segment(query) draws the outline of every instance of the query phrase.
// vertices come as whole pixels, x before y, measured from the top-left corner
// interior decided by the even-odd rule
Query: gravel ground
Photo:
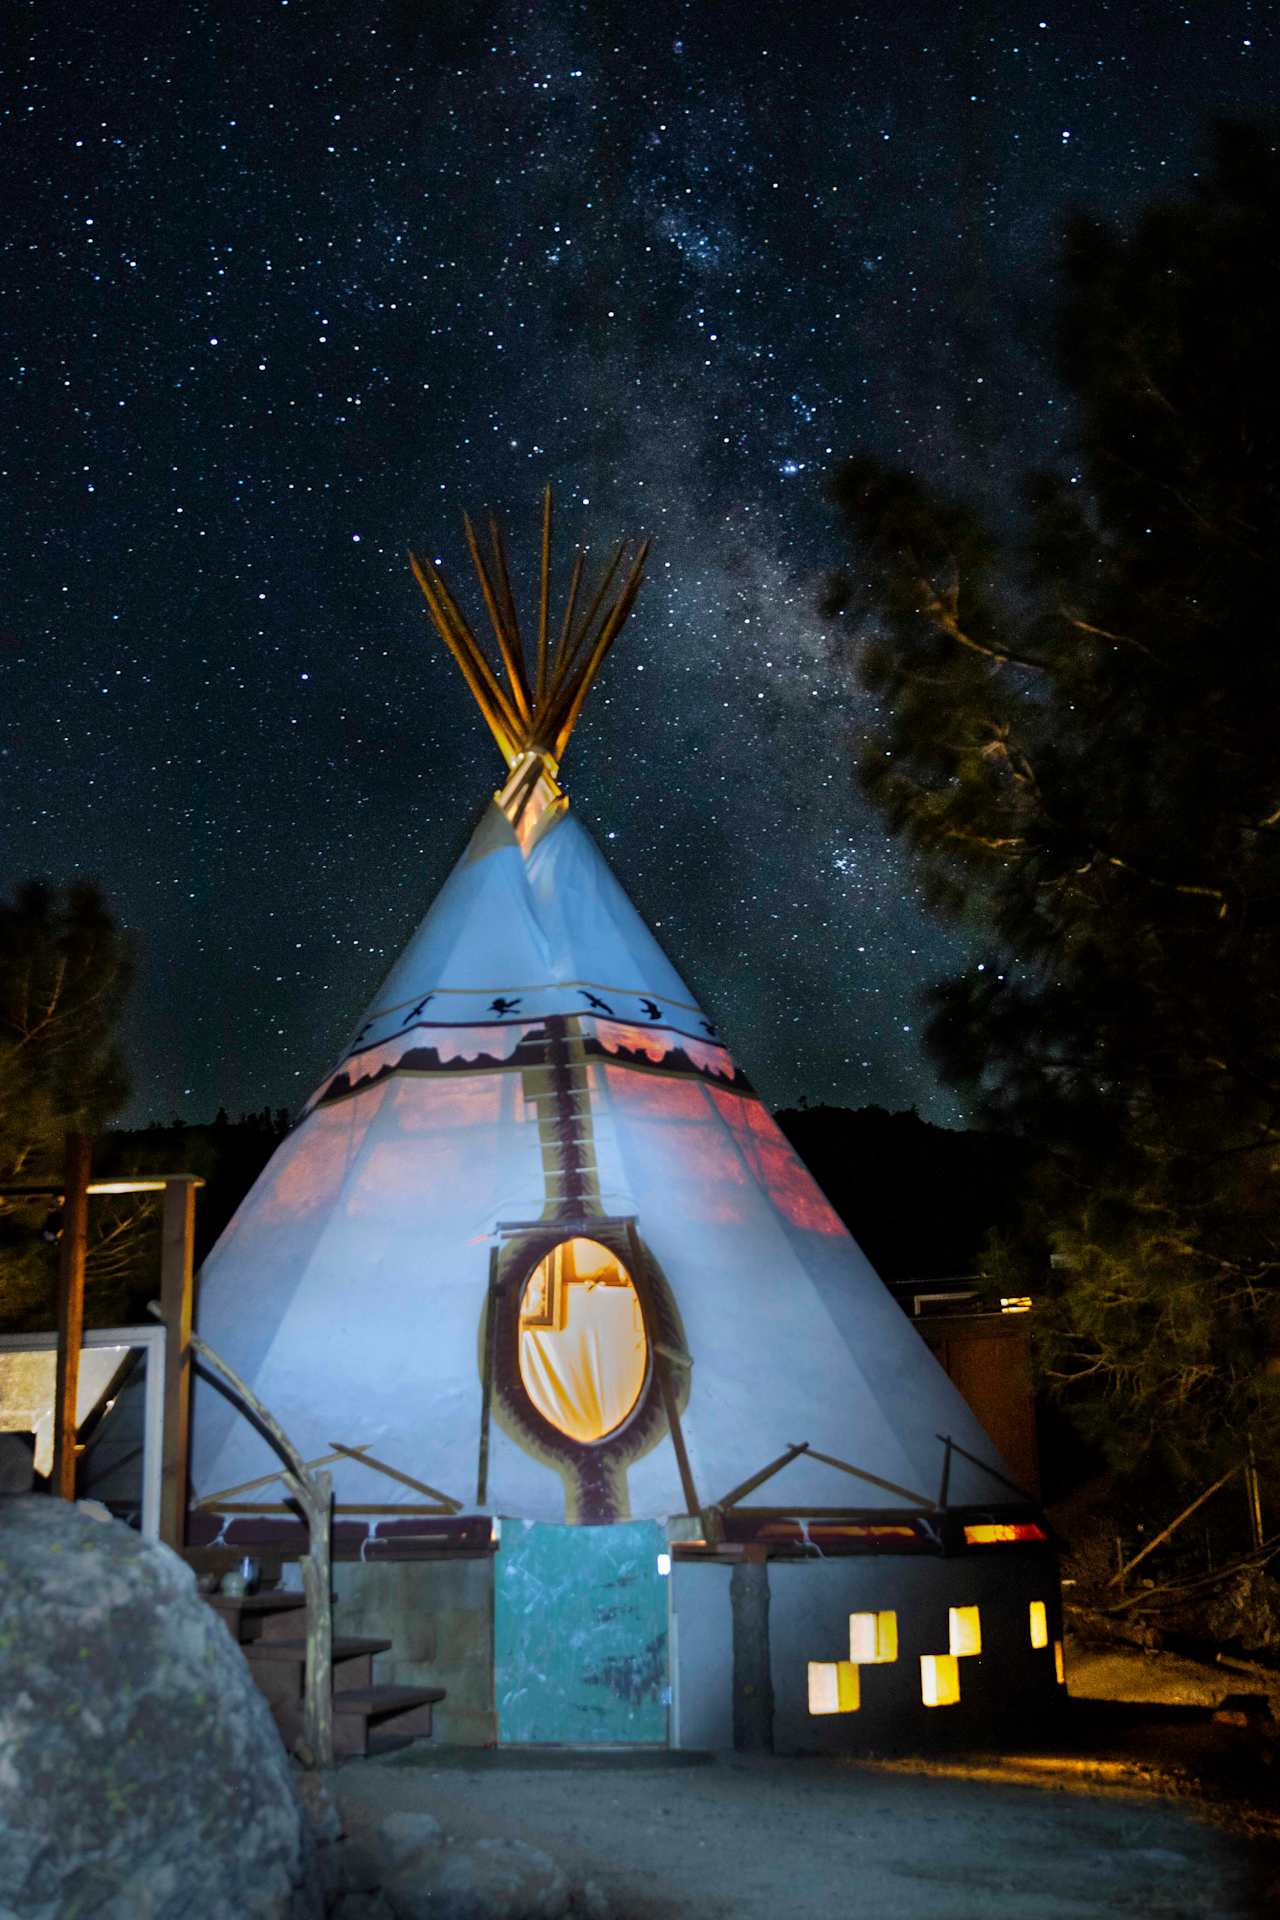
[[[333,1780],[349,1833],[365,1837],[391,1811],[430,1812],[459,1843],[489,1836],[520,1839],[550,1852],[577,1886],[594,1881],[615,1920],[656,1920],[693,1914],[701,1920],[843,1920],[1099,1920],[1111,1914],[1155,1920],[1220,1920],[1280,1914],[1280,1847],[1274,1837],[1224,1831],[1194,1806],[1137,1794],[1100,1792],[1064,1771],[1046,1770],[1044,1786],[1011,1785],[952,1761],[937,1769],[743,1756],[446,1750],[419,1743],[395,1755],[344,1764]]]

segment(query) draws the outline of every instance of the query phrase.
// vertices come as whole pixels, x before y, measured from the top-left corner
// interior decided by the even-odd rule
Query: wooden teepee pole
[[[542,536],[539,577],[539,612],[534,694],[534,709],[536,714],[544,702],[547,687],[550,554],[552,522],[552,490],[549,484],[544,491]]]
[[[549,684],[554,685],[561,672],[570,641],[576,606],[585,564],[585,554],[579,550],[576,554],[571,576],[569,591],[554,657],[550,663]]]
[[[599,584],[587,614],[578,627],[562,659],[558,673],[553,679],[550,697],[552,702],[556,701],[572,676],[583,646],[594,628],[599,611],[625,552],[626,542],[621,540],[617,546]]]
[[[531,716],[522,665],[519,661],[505,622],[505,610],[500,606],[498,596],[488,571],[469,515],[464,515],[464,527],[474,570],[477,576],[501,658],[511,686],[512,698],[522,720],[527,724]]]
[[[556,729],[554,748],[557,758],[561,755],[580,713],[587,694],[606,655],[626,619],[638,589],[649,547],[647,540],[641,547],[626,584],[605,621],[595,645],[578,679],[577,686],[563,720]]]
[[[501,752],[510,765],[519,754],[515,741],[519,731],[517,723],[479,650],[464,624],[455,625],[437,588],[443,589],[444,584],[438,573],[433,584],[421,562],[410,552],[410,564],[425,599],[433,623],[455,661]]]
[[[489,522],[490,556],[484,554],[469,514],[463,516],[468,549],[500,656],[498,672],[492,667],[437,566],[410,553],[410,562],[436,629],[453,658],[510,768],[529,752],[541,756],[552,776],[588,692],[635,599],[651,542],[645,541],[630,564],[620,590],[614,585],[629,545],[620,541],[605,567],[584,615],[578,612],[586,556],[577,552],[560,630],[553,654],[550,643],[550,578],[553,499],[551,487],[544,490],[539,574],[537,631],[532,673],[525,657],[502,530],[495,516]]]

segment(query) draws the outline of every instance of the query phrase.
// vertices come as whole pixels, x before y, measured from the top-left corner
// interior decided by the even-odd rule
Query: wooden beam
[[[799,1455],[809,1451],[809,1442],[790,1445],[787,1450],[754,1475],[739,1485],[715,1503],[716,1508],[723,1509],[733,1506],[745,1495],[772,1477]]]
[[[161,1307],[165,1330],[165,1358],[161,1496],[159,1535],[162,1542],[178,1552],[184,1547],[188,1490],[188,1458],[191,1367],[190,1346],[193,1312],[193,1270],[195,1187],[192,1177],[177,1177],[166,1182],[163,1205],[161,1265]]]
[[[750,1516],[754,1518],[801,1519],[831,1519],[876,1526],[904,1527],[917,1517],[931,1521],[936,1517],[931,1503],[926,1503],[917,1516],[916,1510],[885,1509],[817,1506],[807,1503],[795,1503],[790,1506],[739,1506],[734,1510],[738,1516]]]
[[[885,1490],[902,1496],[912,1503],[927,1507],[929,1502],[926,1496],[870,1473],[838,1458],[808,1447],[807,1451],[812,1458]]]
[[[77,1400],[80,1357],[83,1338],[84,1287],[87,1240],[87,1190],[90,1178],[92,1143],[86,1135],[68,1132],[64,1145],[63,1222],[59,1253],[57,1304],[58,1337],[54,1407],[55,1437],[53,1491],[62,1498],[74,1502],[76,1495]]]
[[[463,1504],[437,1489],[412,1477],[369,1454],[367,1447],[351,1448],[330,1440],[329,1444],[338,1456],[350,1458],[403,1484],[435,1501],[442,1502],[444,1511],[461,1512]]]
[[[440,1506],[417,1503],[336,1503],[333,1510],[336,1515],[359,1515],[456,1518],[457,1509],[452,1506]],[[295,1507],[286,1503],[239,1503],[223,1502],[205,1510],[228,1515],[279,1515],[295,1513]]]
[[[248,1493],[270,1484],[283,1476],[283,1467],[273,1472],[205,1496],[193,1503],[193,1511],[220,1506],[242,1494]],[[343,1454],[332,1452],[303,1463],[307,1470],[329,1465],[340,1458]],[[368,1450],[365,1446],[353,1449],[343,1449],[342,1453],[357,1454]]]
[[[1017,1495],[1027,1505],[1037,1507],[1039,1503],[1035,1496],[1020,1486],[980,1457],[973,1454],[953,1440],[951,1436],[939,1433],[935,1436],[944,1446],[965,1459]]]

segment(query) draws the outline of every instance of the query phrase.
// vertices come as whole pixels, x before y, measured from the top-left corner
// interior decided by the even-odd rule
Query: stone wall
[[[448,1696],[434,1711],[435,1739],[443,1745],[486,1746],[497,1744],[497,1720],[494,1702],[493,1555],[473,1557],[337,1562],[332,1569],[334,1634],[375,1636],[392,1640],[392,1650],[374,1660],[374,1683],[445,1687]]]

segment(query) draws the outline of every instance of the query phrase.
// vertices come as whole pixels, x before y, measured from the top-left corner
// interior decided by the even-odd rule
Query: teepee
[[[566,742],[639,590],[648,546],[619,546],[590,591],[579,553],[554,632],[550,604],[552,501],[544,502],[536,612],[525,648],[500,529],[465,531],[494,646],[486,652],[437,566],[411,556],[428,612],[499,746],[508,772],[457,865],[343,1049],[203,1267],[198,1328],[270,1408],[308,1458],[331,1460],[339,1515],[428,1511],[581,1527],[648,1519],[715,1549],[753,1491],[773,1516],[842,1515],[884,1550],[945,1510],[981,1509],[991,1525],[1028,1509],[973,1415],[886,1290],[769,1115],[709,1018],[633,908],[558,784]],[[254,1431],[203,1385],[195,1394],[192,1452],[194,1498],[239,1509],[275,1464]]]
[[[509,772],[456,868],[324,1081],[205,1266],[200,1287],[201,1330],[313,1452],[356,1409],[374,1454],[473,1508],[546,1520],[655,1517],[707,1507],[803,1438],[860,1470],[857,1505],[933,1505],[943,1465],[942,1431],[980,1460],[992,1447],[785,1141],[695,999],[627,900],[557,783],[564,746],[641,583],[647,543],[629,560],[621,544],[589,596],[578,554],[554,647],[550,630],[551,494],[545,503],[533,665],[526,664],[501,533],[495,521],[486,554],[468,518],[467,538],[501,665],[494,669],[437,567],[411,557],[428,609],[502,752]],[[212,1409],[196,1424],[196,1482],[203,1490],[249,1478],[253,1433]],[[830,1506],[851,1496],[821,1461],[798,1454],[778,1475],[772,1499]],[[999,1483],[959,1455],[952,1464],[950,1498],[990,1500]],[[372,1497],[369,1473],[353,1461],[336,1468],[340,1506]]]

